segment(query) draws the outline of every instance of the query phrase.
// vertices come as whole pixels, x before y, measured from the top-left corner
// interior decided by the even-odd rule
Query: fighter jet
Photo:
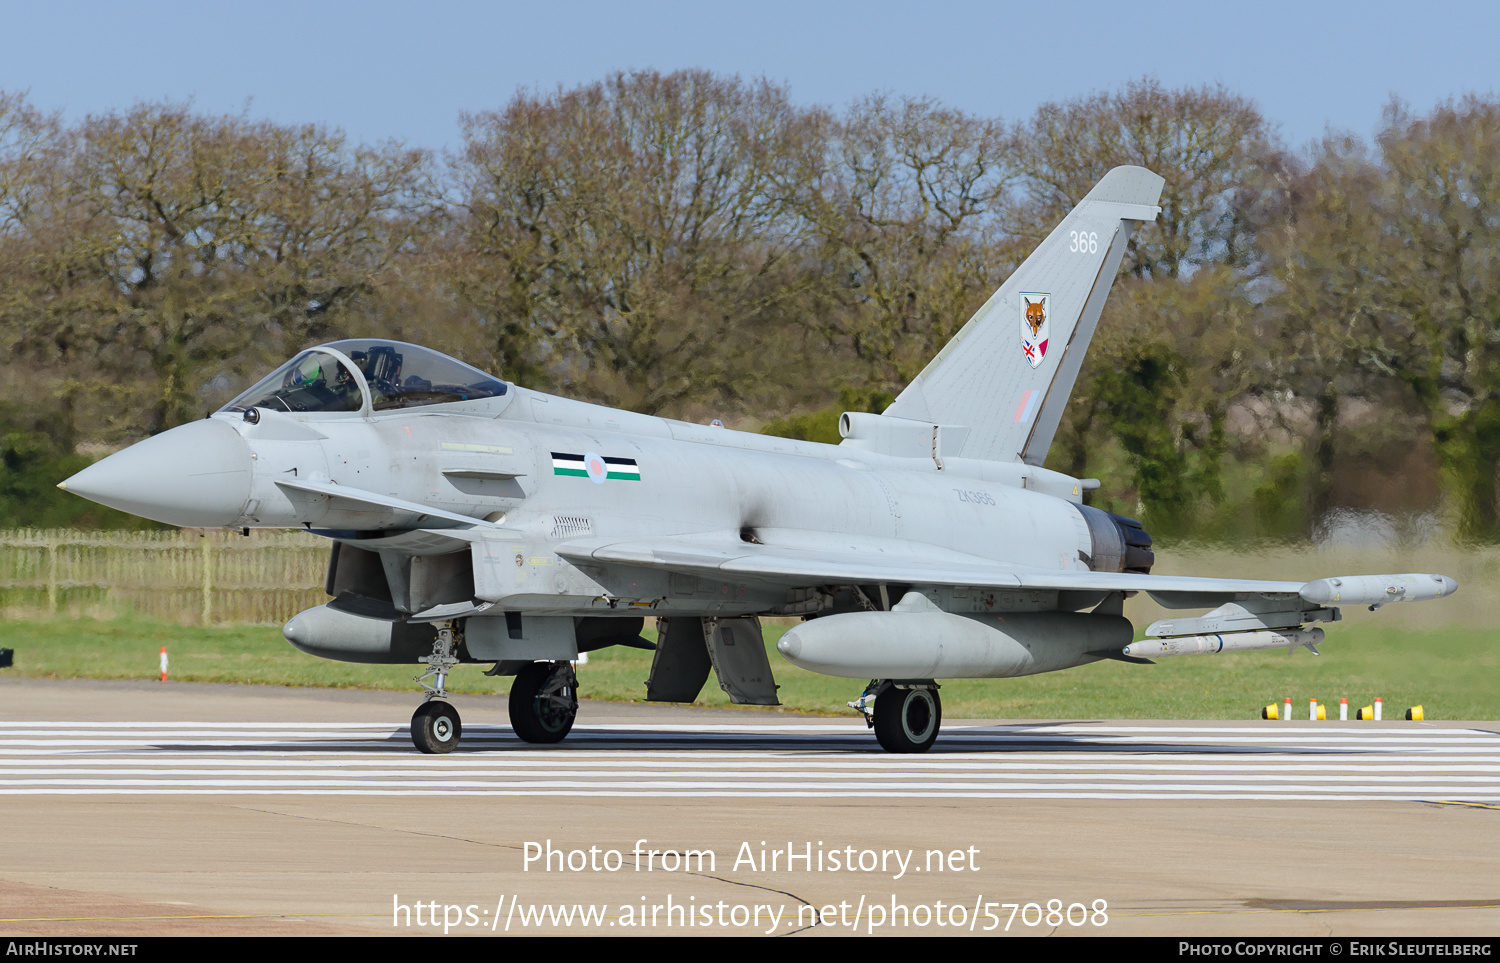
[[[461,719],[445,688],[456,665],[489,664],[488,674],[513,675],[508,708],[515,734],[533,744],[566,737],[579,709],[574,663],[581,654],[615,644],[655,649],[646,698],[691,703],[712,673],[735,704],[778,704],[760,617],[801,617],[776,647],[795,666],[869,683],[853,703],[887,751],[925,752],[942,724],[938,679],[1023,676],[1096,662],[1244,649],[1314,647],[1343,604],[1378,605],[1450,595],[1454,580],[1430,573],[1330,578],[1306,583],[1152,575],[1151,538],[1136,521],[1083,504],[1083,493],[1099,485],[1042,467],[1133,228],[1156,217],[1163,179],[1144,168],[1118,167],[1092,189],[883,414],[844,413],[839,446],[803,442],[637,414],[534,392],[422,347],[367,337],[306,349],[212,415],[149,438],[70,477],[61,487],[100,503],[180,527],[301,528],[331,543],[325,590],[333,600],[291,618],[283,634],[297,649],[326,659],[425,665],[411,736],[422,752],[450,752],[461,740]],[[1211,612],[1156,622],[1137,643],[1122,601],[1142,591],[1167,608]],[[656,643],[641,638],[645,617],[656,619]]]

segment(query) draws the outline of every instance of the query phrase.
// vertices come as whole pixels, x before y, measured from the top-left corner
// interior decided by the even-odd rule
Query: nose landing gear
[[[426,700],[415,712],[411,721],[411,736],[416,749],[427,754],[439,754],[451,752],[460,742],[462,729],[460,717],[456,709],[448,702],[439,700],[447,698],[445,684],[447,675],[458,662],[455,651],[456,645],[452,621],[437,622],[437,635],[433,643],[433,652],[424,660],[429,670],[416,679],[427,692]],[[428,677],[434,677],[434,684],[427,684]]]
[[[517,673],[509,695],[509,715],[513,729],[519,738],[530,743],[547,744],[559,742],[568,735],[574,723],[578,707],[576,674],[571,663],[566,661],[529,662]],[[448,702],[445,687],[447,674],[458,662],[456,655],[457,642],[452,622],[439,622],[431,654],[426,657],[427,672],[416,679],[426,691],[426,700],[412,715],[411,734],[414,745],[421,753],[438,754],[451,752],[458,746],[463,731],[459,712]]]

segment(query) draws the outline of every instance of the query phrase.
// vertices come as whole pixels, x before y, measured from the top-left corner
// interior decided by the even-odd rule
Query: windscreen
[[[359,339],[336,342],[330,345],[350,358],[361,370],[371,390],[374,410],[385,410],[447,403],[500,396],[506,392],[506,385],[486,373],[438,352],[415,345],[388,341]]]
[[[229,403],[223,410],[241,411],[254,407],[287,412],[358,412],[362,406],[362,397],[356,380],[334,355],[312,348],[296,356]]]
[[[326,346],[342,353],[358,367],[370,389],[373,410],[387,410],[440,404],[503,396],[508,388],[505,383],[479,370],[435,351],[406,343],[370,339],[339,341]],[[289,412],[358,412],[363,404],[357,380],[334,354],[315,347],[296,356],[229,403],[223,410],[240,411],[254,407]]]

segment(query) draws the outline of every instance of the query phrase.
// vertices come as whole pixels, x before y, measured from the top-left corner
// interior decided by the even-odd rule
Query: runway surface
[[[882,798],[1240,799],[1421,800],[1500,802],[1500,734],[1476,728],[1389,729],[1370,724],[1148,725],[1121,723],[948,726],[934,752],[920,756],[886,755],[857,721],[837,725],[657,724],[579,726],[560,747],[540,747],[518,742],[507,726],[468,724],[459,751],[442,757],[414,753],[407,727],[379,723],[235,722],[187,721],[172,725],[148,722],[47,720],[8,723],[0,740],[0,794],[484,795],[531,796],[561,795]]]
[[[1500,930],[1500,726],[1490,723],[947,722],[936,749],[922,757],[884,754],[861,722],[773,713],[586,703],[574,733],[559,747],[526,746],[509,733],[502,699],[463,697],[464,743],[449,756],[418,755],[405,728],[415,695],[180,684],[0,679],[0,815],[8,837],[0,852],[0,932],[9,935],[334,934],[759,934],[803,937],[868,932],[913,935],[1491,935]],[[686,910],[712,905],[720,916],[703,923]]]

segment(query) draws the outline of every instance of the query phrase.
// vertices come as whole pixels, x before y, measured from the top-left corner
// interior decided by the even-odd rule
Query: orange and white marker
[[[1284,710],[1282,718],[1288,721],[1292,718],[1292,701],[1291,697],[1286,697],[1284,701]]]
[[[1340,702],[1340,721],[1347,721],[1348,705],[1347,697],[1341,697]]]
[[[1316,698],[1310,698],[1309,703],[1309,721],[1317,721],[1318,715],[1318,703]]]
[[[1376,697],[1373,702],[1374,716],[1374,721],[1381,721],[1382,717],[1382,700],[1380,697]]]
[[[165,682],[168,677],[168,656],[167,649],[164,645],[160,651],[160,681]]]

